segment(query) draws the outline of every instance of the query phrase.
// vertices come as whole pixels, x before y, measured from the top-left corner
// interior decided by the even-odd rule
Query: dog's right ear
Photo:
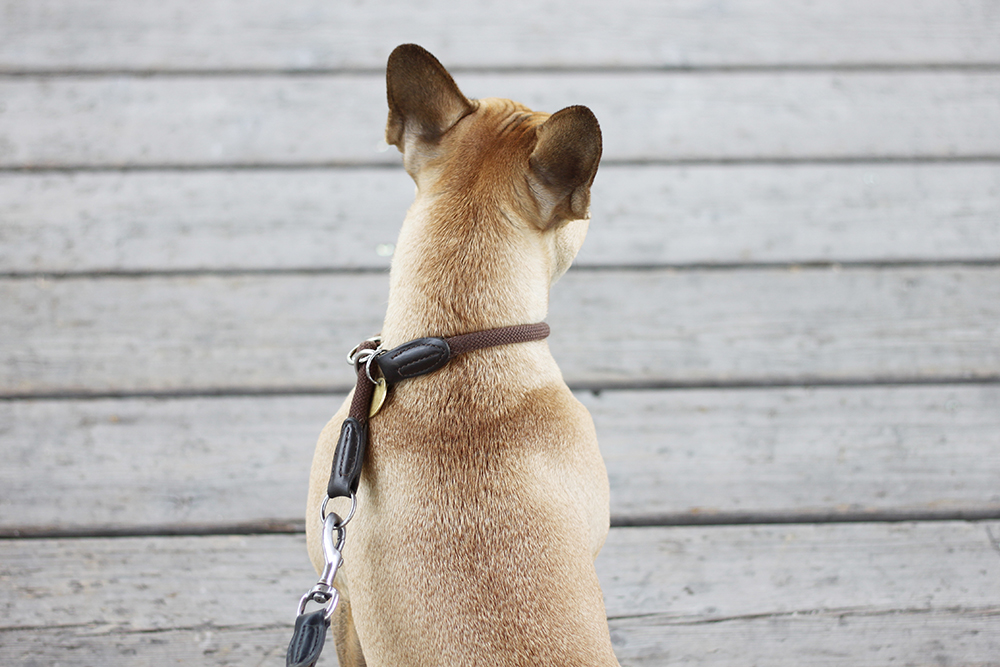
[[[587,218],[589,211],[590,189],[597,171],[602,152],[602,137],[599,123],[590,109],[584,106],[572,106],[557,112],[537,129],[537,143],[529,159],[529,180],[538,205],[541,229],[549,229],[564,221]]]
[[[414,44],[405,44],[395,48],[388,60],[386,75],[389,112],[386,130],[386,142],[404,151],[409,137],[431,143],[435,142],[464,116],[475,110],[475,105],[463,95],[449,73],[434,56],[421,47]]]

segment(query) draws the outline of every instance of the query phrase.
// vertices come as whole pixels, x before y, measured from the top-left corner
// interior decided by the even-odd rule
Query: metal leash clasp
[[[323,529],[321,536],[324,564],[319,580],[301,599],[298,606],[295,626],[286,657],[286,667],[314,667],[321,654],[330,625],[332,616],[339,603],[340,593],[333,585],[339,569],[343,563],[342,553],[345,543],[346,525],[350,520],[356,507],[356,496],[352,495],[352,510],[346,521],[334,512],[326,513],[326,500],[321,510]],[[307,614],[305,610],[309,602],[315,602],[325,606],[324,608]]]
[[[324,567],[319,580],[301,599],[298,608],[297,615],[302,616],[309,601],[325,605],[325,618],[329,620],[339,601],[339,593],[333,584],[337,573],[343,562],[342,552],[345,542],[345,522],[334,512],[325,515],[322,537],[322,545],[324,557]],[[336,542],[333,538],[336,533]]]

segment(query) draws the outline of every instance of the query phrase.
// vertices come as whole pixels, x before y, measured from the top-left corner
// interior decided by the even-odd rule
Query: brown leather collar
[[[387,384],[392,385],[404,380],[435,371],[441,368],[457,355],[476,350],[496,346],[543,339],[549,335],[549,326],[543,322],[535,324],[511,326],[481,331],[445,338],[430,337],[417,339],[410,341],[390,350],[377,354],[375,360]]]
[[[533,324],[509,326],[464,334],[447,338],[428,337],[413,340],[387,351],[380,350],[379,339],[369,339],[361,344],[349,355],[356,367],[357,381],[348,417],[343,424],[333,460],[331,476],[328,485],[329,498],[350,497],[357,489],[368,438],[368,420],[376,387],[380,385],[383,392],[390,385],[440,369],[457,355],[496,346],[546,339],[550,331],[546,322]],[[371,372],[372,362],[379,367],[382,377],[375,381]]]

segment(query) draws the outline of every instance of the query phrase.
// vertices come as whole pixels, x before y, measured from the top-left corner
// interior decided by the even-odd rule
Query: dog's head
[[[597,170],[602,150],[601,131],[595,115],[585,106],[572,106],[553,114],[532,111],[517,102],[494,98],[471,100],[465,97],[442,64],[423,48],[411,44],[397,47],[388,59],[387,72],[388,120],[385,140],[403,153],[404,166],[418,185],[418,198],[433,199],[433,204],[470,224],[486,216],[499,216],[523,235],[533,235],[546,250],[550,282],[564,273],[583,242],[589,216],[590,188]]]

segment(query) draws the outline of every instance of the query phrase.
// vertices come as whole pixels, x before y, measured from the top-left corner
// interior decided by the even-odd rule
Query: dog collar
[[[357,382],[348,417],[344,422],[334,457],[328,492],[329,498],[348,497],[356,492],[367,439],[367,420],[380,409],[389,387],[401,381],[430,373],[443,368],[450,360],[459,355],[486,348],[545,339],[551,330],[546,322],[491,329],[444,338],[428,337],[413,340],[389,350],[382,350],[380,338],[367,339],[348,354],[348,361],[356,368]],[[382,377],[375,378],[372,372],[372,364],[378,367]]]
[[[445,338],[430,337],[415,339],[390,350],[380,352],[376,349],[372,355],[388,385],[393,385],[403,380],[432,372],[441,368],[457,355],[476,350],[496,346],[543,339],[549,335],[549,327],[545,322],[535,324],[514,326],[487,330]],[[352,363],[358,362],[352,358]],[[368,373],[368,380],[372,379]]]

